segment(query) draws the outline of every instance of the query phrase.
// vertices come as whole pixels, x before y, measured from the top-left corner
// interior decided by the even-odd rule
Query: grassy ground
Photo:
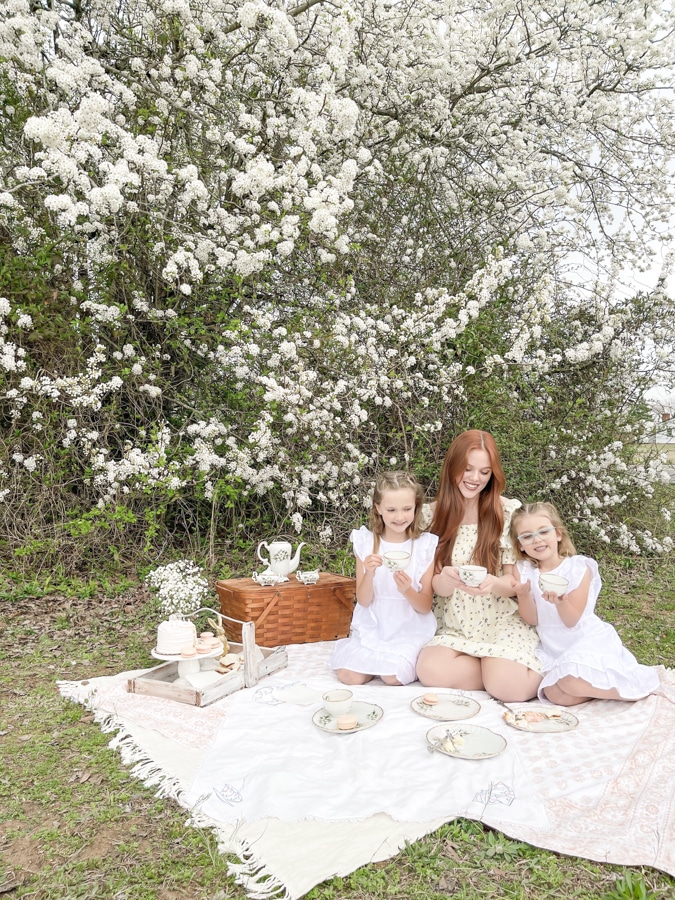
[[[0,751],[4,763],[0,773],[0,893],[13,898],[103,898],[107,900],[221,900],[246,896],[230,879],[211,833],[184,828],[185,814],[171,801],[162,801],[130,775],[84,708],[61,699],[54,683],[149,665],[148,649],[157,621],[157,609],[143,589],[127,586],[122,593],[98,592],[93,584],[76,586],[71,597],[62,592],[43,597],[38,584],[11,588],[5,583],[0,636]],[[311,891],[310,900],[443,897],[471,900],[482,898],[602,898],[606,900],[640,900],[675,897],[675,879],[648,868],[627,869],[564,857],[511,840],[476,823],[457,819],[385,863],[366,866],[349,876],[332,880]],[[601,598],[601,615],[615,624],[626,643],[645,662],[675,665],[675,562],[633,560],[613,567],[602,564],[606,585]]]

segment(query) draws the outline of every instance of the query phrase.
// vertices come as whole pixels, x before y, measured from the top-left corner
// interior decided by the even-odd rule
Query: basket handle
[[[241,620],[233,618],[224,614],[219,611],[209,607],[196,609],[187,615],[190,618],[204,612],[208,613],[212,616],[217,616],[220,626],[222,626],[223,619],[236,624],[244,624]]]
[[[351,611],[353,610],[355,599],[353,593],[351,597],[346,595],[345,594],[340,586],[334,586],[332,590],[334,595],[343,605]]]
[[[270,601],[256,621],[256,625],[262,625],[272,610],[278,602],[281,595],[279,591],[276,591]]]

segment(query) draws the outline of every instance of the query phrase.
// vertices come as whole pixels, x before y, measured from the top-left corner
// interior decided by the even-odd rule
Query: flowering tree
[[[450,0],[308,0],[297,5],[259,0],[8,0],[0,11],[0,247],[0,322],[3,422],[0,485],[11,545],[45,550],[44,540],[104,534],[115,543],[142,533],[155,548],[173,531],[214,539],[219,524],[302,529],[328,542],[354,523],[377,469],[408,465],[432,483],[449,440],[467,425],[491,429],[503,448],[513,495],[552,498],[600,539],[659,550],[669,545],[640,525],[639,513],[659,477],[658,465],[634,452],[645,425],[640,400],[672,351],[672,301],[662,289],[617,302],[613,280],[621,267],[647,260],[651,240],[666,224],[672,199],[673,43],[665,15],[636,0],[621,3],[485,0],[460,5]],[[573,277],[581,258],[589,277]]]

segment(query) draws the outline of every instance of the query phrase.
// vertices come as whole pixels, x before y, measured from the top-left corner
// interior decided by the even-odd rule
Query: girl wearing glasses
[[[640,664],[624,646],[614,628],[597,617],[593,610],[602,585],[597,564],[593,559],[576,554],[575,547],[554,506],[548,503],[536,503],[517,510],[511,521],[511,532],[518,560],[517,569],[519,577],[514,584],[521,617],[536,627],[541,643],[537,652],[545,673],[539,689],[539,696],[561,706],[572,706],[594,698],[603,699],[637,700],[646,696],[657,688],[659,679],[656,669]],[[547,575],[562,578],[555,590],[546,590],[540,579]]]
[[[520,506],[520,501],[502,498],[505,480],[495,439],[485,431],[471,430],[457,436],[448,450],[442,467],[430,530],[439,537],[432,584],[436,596],[434,605],[438,626],[435,637],[421,650],[417,662],[417,678],[426,686],[488,691],[495,698],[505,701],[526,701],[535,697],[541,678],[541,665],[535,653],[538,640],[537,632],[520,617],[514,595],[515,557],[509,536],[510,515]],[[478,587],[470,587],[460,580],[458,566],[473,564],[485,567],[489,574]]]

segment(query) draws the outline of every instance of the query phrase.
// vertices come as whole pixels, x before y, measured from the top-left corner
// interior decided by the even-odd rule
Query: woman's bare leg
[[[617,689],[601,689],[593,687],[588,681],[572,676],[565,676],[555,684],[544,688],[544,695],[552,702],[562,706],[570,706],[577,705],[592,699],[605,699],[618,700],[622,699]]]
[[[505,702],[524,702],[536,697],[542,676],[523,664],[511,660],[488,657],[484,657],[480,660],[482,669],[482,678],[485,690],[492,696]]]
[[[418,657],[416,671],[419,681],[426,686],[453,688],[467,690],[483,690],[483,684],[480,659],[459,652],[441,645],[432,645],[422,649]]]
[[[342,668],[335,671],[338,678],[343,684],[354,685],[364,684],[372,680],[373,676],[371,675],[356,672]]]

